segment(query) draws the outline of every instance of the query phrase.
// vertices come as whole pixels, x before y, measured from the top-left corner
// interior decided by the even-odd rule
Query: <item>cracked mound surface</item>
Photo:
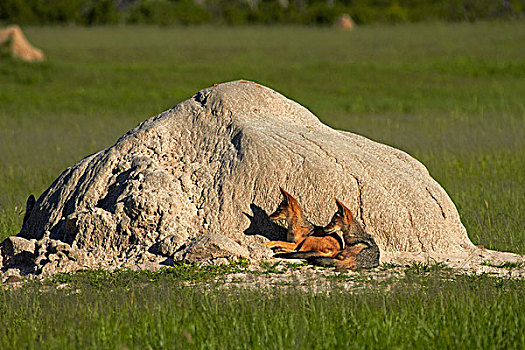
[[[169,110],[144,122],[120,138],[116,144],[84,159],[66,170],[40,197],[17,238],[30,240],[33,253],[22,260],[32,262],[28,272],[45,272],[46,264],[50,273],[87,267],[151,266],[181,260],[215,263],[238,257],[253,260],[269,258],[272,252],[259,244],[269,239],[283,238],[283,228],[269,222],[267,214],[273,211],[280,201],[279,185],[296,197],[310,220],[319,225],[326,225],[335,211],[334,196],[346,204],[388,257],[406,253],[429,256],[457,255],[468,254],[473,248],[453,202],[420,162],[401,151],[348,132],[331,129],[305,108],[268,88],[248,81],[235,81],[207,88]],[[14,253],[4,253],[4,267],[15,259],[8,258]]]

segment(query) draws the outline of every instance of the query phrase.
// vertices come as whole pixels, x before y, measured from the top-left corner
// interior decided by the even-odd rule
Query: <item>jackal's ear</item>
[[[283,196],[285,199],[287,204],[288,204],[292,207],[298,207],[299,205],[296,199],[289,193],[280,187],[280,190],[283,195]]]
[[[283,188],[279,186],[279,189],[283,197],[283,201],[287,203],[288,201],[288,195],[289,195]]]
[[[353,221],[353,216],[350,210],[345,206],[336,198],[334,197],[337,207],[337,213],[345,218],[346,221],[349,222]]]
[[[285,202],[290,202],[294,200],[294,198],[287,192],[281,187],[278,188],[280,189],[282,196],[283,194],[283,198],[287,201]]]
[[[295,210],[300,210],[299,208],[299,204],[297,200],[293,197],[290,195],[289,194],[288,202],[290,206],[291,207]]]
[[[344,208],[344,207],[338,199],[334,197],[335,203],[336,201],[337,210],[336,214],[341,215],[339,216],[344,216],[345,213]]]

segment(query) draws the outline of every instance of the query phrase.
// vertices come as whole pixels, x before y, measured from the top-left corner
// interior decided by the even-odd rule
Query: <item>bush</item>
[[[203,7],[196,4],[191,0],[168,1],[164,0],[144,0],[132,6],[127,19],[127,23],[140,23],[149,24],[168,25],[181,24],[185,25],[207,23],[210,19],[209,12]]]
[[[510,18],[523,16],[523,10],[520,6],[519,1],[509,2],[511,1],[479,0],[464,0],[460,1],[449,1],[449,12],[447,16],[449,20],[458,21],[466,20],[467,21],[473,21],[483,19]]]
[[[290,14],[289,7],[287,8],[283,7],[278,1],[265,0],[260,2],[258,8],[254,10],[253,9],[249,19],[251,23],[262,23],[266,24],[279,23],[290,23],[290,18],[289,20]]]
[[[309,7],[306,14],[305,19],[303,23],[311,24],[315,24],[326,25],[333,24],[340,15],[345,12],[345,8],[337,6],[330,6],[325,3],[317,3],[310,6]]]
[[[93,0],[89,1],[83,0],[2,0],[0,3],[0,21],[7,24],[11,23],[39,25],[56,24],[80,24],[84,25],[105,24],[110,24],[117,23],[122,15],[116,8],[114,0]]]
[[[400,5],[398,1],[393,1],[390,6],[386,9],[385,14],[385,16],[388,22],[394,22],[392,23],[401,22],[406,22],[408,17],[408,10]]]
[[[214,1],[211,1],[214,21],[218,23],[225,23],[231,25],[247,24],[251,18],[255,17],[254,16],[247,2],[242,0],[228,1],[223,1],[218,0]]]
[[[11,23],[40,25],[45,24],[65,24],[69,23],[84,25],[112,24],[121,22],[165,25],[215,23],[234,25],[254,23],[268,24],[279,23],[297,23],[323,25],[334,23],[337,17],[343,13],[349,13],[357,23],[418,21],[431,20],[462,21],[473,21],[483,19],[510,19],[523,18],[525,13],[525,3],[521,0],[328,0],[207,0],[197,3],[193,0],[12,0],[0,0],[0,22],[7,24]]]
[[[117,11],[114,0],[95,0],[90,2],[87,6],[82,9],[81,17],[80,21],[84,24],[90,25],[109,24],[115,24],[119,22],[121,17],[121,13]]]

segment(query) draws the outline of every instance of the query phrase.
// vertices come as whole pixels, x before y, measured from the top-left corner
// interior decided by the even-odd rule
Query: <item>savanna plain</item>
[[[28,65],[5,56],[0,58],[0,240],[20,230],[25,200],[30,193],[39,196],[66,167],[114,143],[117,138],[140,122],[192,96],[195,92],[213,84],[242,78],[263,84],[306,106],[325,123],[404,150],[422,162],[453,199],[472,241],[487,248],[525,254],[525,22],[435,23],[359,27],[348,33],[331,28],[282,26],[272,27],[50,27],[24,28],[31,42],[47,54],[46,62]],[[335,275],[326,279],[327,288],[319,293],[292,285],[276,289],[220,288],[222,276],[250,270],[245,261],[218,267],[177,266],[160,272],[96,271],[60,275],[49,281],[29,281],[20,288],[0,288],[0,348],[95,348],[99,349],[224,348],[278,349],[283,348],[450,348],[525,349],[525,281],[501,277],[458,274],[436,263],[407,266],[381,266],[382,270],[397,269],[397,278],[376,280],[365,272]],[[301,267],[297,264],[263,266],[256,272],[264,277]],[[360,287],[350,292],[338,286],[343,280],[355,280]]]

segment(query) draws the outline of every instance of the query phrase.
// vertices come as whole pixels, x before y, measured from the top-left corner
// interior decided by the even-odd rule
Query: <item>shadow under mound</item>
[[[250,220],[250,226],[244,231],[243,231],[245,235],[260,235],[265,237],[271,240],[286,240],[287,229],[271,221],[268,214],[260,207],[253,203],[249,205],[253,214],[252,216],[246,213],[242,213]]]

